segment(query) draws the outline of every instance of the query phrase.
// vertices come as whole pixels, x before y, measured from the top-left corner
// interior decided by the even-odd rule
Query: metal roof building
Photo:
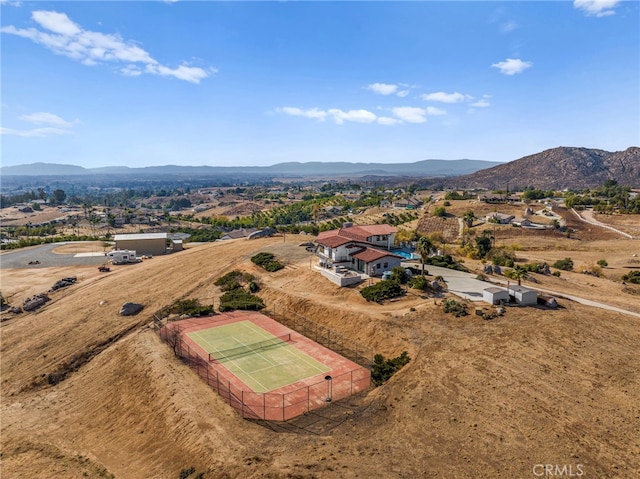
[[[169,239],[167,233],[149,233],[145,234],[116,234],[114,238],[115,240],[115,250],[132,250],[136,251],[137,255],[162,255],[167,253]]]

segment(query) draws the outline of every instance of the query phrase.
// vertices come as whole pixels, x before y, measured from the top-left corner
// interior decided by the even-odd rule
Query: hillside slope
[[[2,477],[77,478],[86,477],[177,478],[182,469],[193,466],[207,478],[315,478],[530,477],[533,465],[540,463],[583,464],[590,477],[629,477],[640,470],[640,446],[637,442],[637,401],[640,396],[637,319],[613,313],[603,313],[562,300],[563,309],[545,312],[532,308],[510,308],[504,317],[488,322],[474,316],[457,319],[445,314],[432,299],[415,296],[382,305],[366,303],[355,288],[338,289],[309,268],[309,254],[297,244],[306,238],[287,235],[287,243],[277,238],[209,244],[128,267],[116,268],[108,275],[86,280],[58,293],[43,310],[1,323]],[[259,275],[266,304],[314,319],[391,357],[406,349],[413,360],[385,386],[371,391],[355,411],[335,403],[333,411],[345,411],[337,428],[319,432],[277,432],[240,418],[162,343],[148,324],[153,312],[181,297],[195,297],[210,303],[219,293],[212,281],[234,267]],[[270,251],[287,261],[286,269],[270,274],[261,271],[248,260],[256,251]],[[124,301],[142,302],[146,307],[137,317],[123,318],[116,313]],[[51,373],[66,373],[54,386],[47,379]]]
[[[447,185],[456,188],[466,188],[509,189],[514,191],[518,188],[531,187],[546,190],[551,188],[559,190],[566,188],[573,189],[592,188],[602,185],[606,180],[615,179],[620,184],[640,188],[640,148],[633,147],[617,152],[583,148],[560,147],[551,149],[504,164],[467,175],[447,180]]]

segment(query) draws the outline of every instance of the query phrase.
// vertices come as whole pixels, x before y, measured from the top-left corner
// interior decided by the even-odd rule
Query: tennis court
[[[328,372],[331,368],[321,363],[294,346],[291,342],[291,335],[275,336],[252,322],[245,320],[216,327],[189,332],[185,334],[209,354],[209,360],[220,363],[254,391],[262,393],[271,391],[307,378]]]

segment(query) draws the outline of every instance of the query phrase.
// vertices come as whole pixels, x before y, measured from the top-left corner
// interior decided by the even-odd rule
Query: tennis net
[[[236,347],[209,353],[209,361],[214,361],[221,362],[226,360],[260,351],[266,350],[279,347],[291,341],[291,334],[287,332],[287,334],[265,340]]]

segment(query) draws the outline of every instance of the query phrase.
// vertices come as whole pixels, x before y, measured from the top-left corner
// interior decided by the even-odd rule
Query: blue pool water
[[[412,253],[400,250],[396,250],[391,252],[396,255],[401,256],[406,259],[417,259],[417,255],[416,255]]]

